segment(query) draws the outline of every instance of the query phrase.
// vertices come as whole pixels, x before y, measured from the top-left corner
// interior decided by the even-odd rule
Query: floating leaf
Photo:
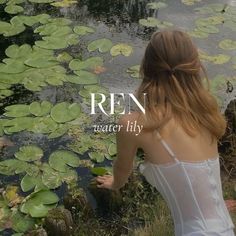
[[[72,60],[73,58],[70,54],[66,52],[61,52],[63,53],[58,54],[57,58],[56,58],[58,62],[68,62]]]
[[[50,117],[46,116],[47,117],[35,117],[31,123],[31,125],[26,129],[29,131],[36,133],[50,133],[54,131],[58,128],[58,124]]]
[[[90,33],[94,33],[95,31],[93,28],[85,26],[75,26],[73,30],[75,33],[82,36]]]
[[[49,165],[54,169],[61,172],[66,172],[68,168],[68,166],[74,167],[78,167],[80,163],[80,159],[77,156],[77,155],[72,152],[64,150],[59,150],[52,153],[49,158]]]
[[[0,34],[4,34],[9,28],[10,26],[11,28],[11,24],[7,23],[9,22],[0,21]]]
[[[111,49],[112,45],[112,43],[110,39],[102,38],[103,39],[98,39],[93,41],[89,43],[87,48],[89,52],[90,52],[94,51],[98,49],[99,51],[99,52],[103,53],[109,51]]]
[[[69,7],[73,4],[77,3],[77,1],[75,0],[64,0],[60,1],[51,3],[52,6],[59,7]]]
[[[91,168],[91,173],[95,175],[104,175],[108,173],[107,169],[103,167],[95,167]]]
[[[4,8],[4,11],[8,13],[9,14],[16,14],[24,11],[24,8],[20,6],[12,4],[9,5]]]
[[[100,57],[91,57],[87,58],[88,59],[82,61],[82,60],[75,59],[70,62],[69,65],[70,69],[73,70],[80,70],[89,69],[93,69],[97,66],[99,66],[103,65],[103,59]]]
[[[22,196],[21,198],[17,192],[18,192],[18,187],[16,186],[7,186],[6,190],[3,193],[4,199],[7,201],[8,205],[8,206],[12,207],[17,205],[18,204],[22,201]]]
[[[57,62],[56,58],[52,57],[47,58],[44,56],[38,55],[40,56],[35,56],[29,57],[26,61],[25,59],[24,64],[26,64],[28,66],[36,68],[45,68],[54,66],[58,64],[58,60]]]
[[[27,198],[25,202],[22,204],[20,208],[21,212],[26,213],[24,214],[29,214],[33,217],[45,217],[50,209],[54,208],[59,200],[58,196],[54,193],[50,191],[44,190],[38,192],[30,194]]]
[[[104,154],[95,152],[89,152],[89,155],[90,159],[99,163],[104,161],[105,157],[104,158]]]
[[[130,56],[130,55],[133,51],[132,47],[129,45],[122,43],[118,43],[120,44],[117,44],[111,48],[110,53],[113,56],[123,55],[127,57]]]
[[[198,38],[206,38],[210,35],[209,34],[198,29],[194,29],[193,31],[189,31],[188,34],[193,37]]]
[[[29,146],[24,146],[19,148],[19,151],[15,153],[15,157],[20,160],[25,161],[29,161],[27,162],[38,160],[43,156],[43,150],[40,148],[34,145],[27,145]]]
[[[34,225],[35,224],[33,219],[30,217],[26,215],[21,214],[19,211],[17,211],[13,213],[11,217],[12,221],[12,229],[17,232],[25,232],[31,229],[33,229]],[[19,235],[15,234],[15,236],[17,236],[24,235],[19,233],[17,234]]]
[[[117,151],[117,149],[116,144],[113,144],[113,143],[109,145],[108,150],[109,155],[112,156],[116,155]]]
[[[200,25],[196,28],[199,28],[197,29],[206,33],[218,33],[219,31],[219,29],[213,25]]]
[[[25,58],[27,55],[32,53],[32,49],[30,45],[26,44],[24,44],[20,46],[19,46],[15,44],[11,45],[5,50],[5,54],[9,57],[12,58],[23,58],[21,57]]]
[[[35,3],[50,3],[54,1],[55,0],[29,0],[30,2]]]
[[[48,137],[49,139],[54,138],[55,138],[59,137],[63,135],[67,132],[69,128],[68,125],[64,124],[59,124],[55,130],[51,132],[49,136]]]
[[[26,70],[27,68],[23,63],[22,61],[15,59],[4,59],[4,62],[6,63],[0,63],[0,73],[6,73],[11,74],[20,73]]]
[[[21,185],[21,188],[23,192],[27,192],[33,189],[34,187],[36,192],[37,191],[47,189],[47,188],[42,182],[41,176],[31,176],[27,174],[22,178],[20,185]]]
[[[150,2],[152,3],[148,3],[147,6],[147,7],[151,9],[155,9],[166,8],[168,5],[166,3],[162,2]]]
[[[153,17],[147,17],[147,19],[141,19],[139,20],[139,24],[140,24],[147,27],[157,27],[157,24],[161,23],[160,22],[159,20]]]
[[[35,42],[35,46],[36,45],[39,47],[47,49],[62,49],[67,47],[68,45],[66,41],[61,39],[62,38],[52,37],[43,37],[44,40],[38,41]]]
[[[190,6],[195,4],[195,2],[201,2],[201,0],[182,0],[180,1],[186,5]]]
[[[64,123],[73,120],[78,117],[81,111],[80,105],[76,103],[74,103],[70,104],[66,102],[62,102],[55,105],[51,110],[51,115],[52,119],[59,123]]]
[[[30,113],[31,113],[36,116],[43,116],[47,115],[50,111],[52,107],[52,104],[50,102],[46,101],[42,101],[41,103],[37,102],[32,102],[29,107],[29,109]]]
[[[85,71],[76,71],[77,76],[71,75],[69,75],[66,77],[67,81],[72,83],[79,84],[94,84],[98,83],[98,78],[93,73]]]
[[[219,44],[219,47],[226,50],[235,50],[236,48],[236,41],[235,41],[228,39],[224,39],[226,40],[222,40]]]
[[[135,78],[139,78],[140,65],[136,65],[129,67],[126,72],[130,74],[131,77]]]
[[[17,105],[12,105],[5,107],[6,112],[4,114],[5,116],[12,117],[21,117],[26,116],[30,114],[29,107],[28,105],[22,104],[15,104]]]
[[[8,119],[5,123],[4,121],[4,132],[7,134],[15,132],[19,132],[24,130],[28,128],[32,125],[33,119],[32,117],[16,117],[16,118],[9,120]]]

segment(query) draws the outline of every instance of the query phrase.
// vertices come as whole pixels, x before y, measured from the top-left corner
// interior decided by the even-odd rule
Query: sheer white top
[[[233,229],[234,227],[233,223],[225,204],[222,193],[222,186],[220,172],[219,156],[204,161],[196,162],[187,162],[178,160],[178,159],[166,142],[162,139],[159,132],[157,134],[164,147],[173,158],[174,162],[165,164],[156,164],[146,161],[139,166],[140,171],[145,177],[148,182],[158,190],[166,201],[171,211],[172,217],[174,221],[175,231],[175,236],[235,236]]]

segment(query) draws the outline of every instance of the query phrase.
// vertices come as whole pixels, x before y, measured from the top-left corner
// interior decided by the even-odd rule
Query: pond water
[[[52,5],[58,1],[36,0],[32,1],[16,0],[0,0],[0,58],[5,64],[0,64],[1,114],[0,124],[3,138],[10,140],[13,144],[3,148],[0,165],[1,180],[0,187],[5,189],[8,184],[19,185],[19,193],[23,196],[31,195],[31,199],[37,198],[37,193],[31,193],[35,187],[32,182],[37,181],[36,187],[43,192],[48,193],[50,189],[62,197],[66,188],[65,183],[76,181],[81,187],[86,187],[92,176],[89,167],[96,166],[109,167],[116,153],[114,135],[94,135],[92,131],[92,124],[104,118],[100,116],[88,117],[89,103],[85,101],[86,93],[103,90],[118,93],[133,93],[140,83],[137,77],[137,68],[127,74],[127,69],[140,63],[146,46],[151,34],[158,29],[170,26],[189,32],[198,47],[212,83],[212,91],[219,101],[223,112],[228,104],[235,97],[236,41],[235,35],[236,23],[236,7],[234,1],[213,1],[209,0],[175,1],[168,0],[157,2],[142,0],[81,0],[75,3],[68,0],[62,1],[69,6],[56,7]],[[33,212],[28,209],[18,210],[33,216],[43,216],[48,212],[41,197],[39,201],[41,212]],[[95,76],[99,77],[99,87],[89,84],[87,90],[83,88],[83,80],[89,80]],[[126,55],[110,55],[110,49],[118,44],[118,51]],[[98,39],[105,39],[103,44],[97,41],[91,50],[87,49],[88,44]],[[9,107],[8,114],[4,113],[9,105],[26,103],[27,107]],[[93,61],[80,65],[79,60],[85,60],[91,57],[97,57]],[[81,164],[76,161],[76,157],[90,162]],[[75,28],[82,25],[90,28],[76,30]],[[3,161],[11,159],[19,162],[8,163]],[[41,18],[35,19],[29,17],[41,14]],[[53,175],[52,184],[48,182],[49,175]],[[22,44],[29,44],[23,49],[18,49]],[[55,154],[59,150],[67,150],[67,153],[60,152]],[[40,28],[40,25],[48,25],[48,28]],[[15,14],[8,14],[13,11],[20,11]],[[19,18],[15,16],[26,16],[29,18]],[[12,22],[8,26],[2,22]],[[72,59],[77,59],[76,63],[71,63]],[[0,222],[0,230],[5,225]],[[3,209],[8,209],[6,205],[2,204]],[[85,75],[79,71],[85,69]],[[27,175],[25,179],[22,185],[22,178]],[[149,17],[149,21],[141,20]],[[42,101],[50,102],[42,105]],[[23,9],[16,8],[19,4]],[[36,43],[37,49],[32,49]],[[18,170],[15,165],[21,165]],[[77,179],[77,173],[82,179]],[[62,19],[69,19],[68,23]],[[39,102],[31,105],[35,100]],[[92,79],[97,82],[97,77]],[[63,41],[69,41],[65,45]],[[66,161],[64,156],[69,157]],[[57,199],[53,204],[61,199]],[[8,57],[12,59],[5,60]]]

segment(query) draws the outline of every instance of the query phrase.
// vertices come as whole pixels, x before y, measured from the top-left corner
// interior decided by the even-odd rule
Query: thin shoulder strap
[[[166,142],[161,136],[159,132],[157,131],[156,130],[157,134],[158,140],[159,138],[161,142],[164,147],[171,156],[176,162],[180,162],[179,161],[176,157],[176,156],[170,147]]]

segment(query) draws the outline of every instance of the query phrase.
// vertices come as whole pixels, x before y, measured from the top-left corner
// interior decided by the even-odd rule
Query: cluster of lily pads
[[[156,28],[161,29],[173,26],[174,25],[170,22],[160,20],[154,17],[148,17],[145,19],[139,19],[139,24],[146,27],[158,27]],[[160,1],[158,2],[151,2],[146,5],[148,9],[157,10],[164,8],[166,8],[168,6],[167,3],[165,3]]]
[[[211,34],[218,33],[219,31],[219,26],[227,27],[233,31],[235,31],[236,27],[236,7],[221,3],[211,3],[213,4],[206,5],[202,7],[199,7],[194,9],[197,14],[204,15],[211,15],[205,18],[200,18],[195,21],[196,27],[193,31],[189,31],[189,34],[194,37],[199,38],[206,38]]]

